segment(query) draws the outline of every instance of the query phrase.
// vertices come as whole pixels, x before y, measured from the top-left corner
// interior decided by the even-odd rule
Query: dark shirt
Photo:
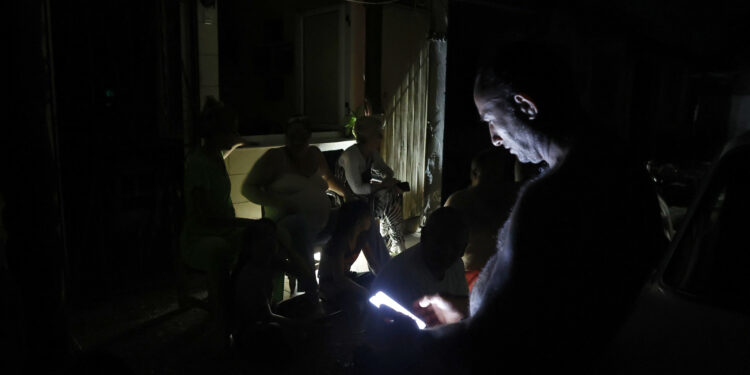
[[[494,363],[531,372],[563,368],[590,361],[614,334],[630,310],[642,286],[662,255],[667,243],[661,230],[657,197],[644,168],[627,157],[626,149],[610,143],[590,141],[577,143],[560,163],[523,187],[511,216],[501,232],[500,249],[479,277],[486,281],[472,290],[474,316],[451,335],[454,347],[461,345],[461,359],[479,369],[484,364]]]

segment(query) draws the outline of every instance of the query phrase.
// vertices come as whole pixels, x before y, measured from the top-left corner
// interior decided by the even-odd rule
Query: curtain
[[[404,194],[403,205],[404,218],[409,218],[421,215],[425,202],[424,198],[427,126],[427,112],[429,80],[429,43],[427,40],[421,48],[417,58],[408,71],[392,97],[386,103],[386,122],[382,152],[385,162],[394,170],[396,179],[409,182],[411,191]]]

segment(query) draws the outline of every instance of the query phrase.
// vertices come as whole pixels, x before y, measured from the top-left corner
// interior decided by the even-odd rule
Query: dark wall
[[[51,100],[52,76],[49,69],[48,8],[45,1],[31,0],[9,4],[9,11],[16,15],[10,22],[13,37],[9,39],[4,82],[8,83],[9,101],[0,131],[0,191],[4,205],[2,212],[3,228],[7,235],[7,243],[0,243],[0,350],[3,354],[0,363],[0,373],[50,373],[58,371],[67,356],[70,343],[65,320],[65,250],[63,237],[56,148],[53,121],[53,104]]]
[[[469,176],[470,162],[473,155],[480,150],[492,148],[487,127],[480,121],[473,99],[473,84],[478,62],[487,52],[493,50],[499,41],[516,38],[520,35],[532,36],[545,33],[549,25],[546,19],[539,19],[532,13],[525,12],[520,13],[487,6],[463,2],[451,2],[449,12],[448,46],[446,90],[443,184],[442,197],[444,201],[454,192],[465,187],[470,183]]]
[[[478,61],[485,52],[494,50],[498,43],[510,40],[543,40],[562,45],[570,52],[569,63],[581,88],[580,103],[596,125],[629,142],[634,154],[644,162],[650,159],[674,162],[691,166],[714,157],[727,138],[727,125],[732,92],[737,92],[737,75],[750,69],[747,49],[736,47],[747,44],[750,34],[746,17],[750,14],[741,2],[734,1],[717,4],[675,4],[640,1],[605,4],[588,1],[577,1],[554,7],[537,2],[483,2],[455,1],[450,3],[448,45],[444,181],[442,199],[468,184],[469,161],[476,150],[491,147],[486,127],[480,124],[472,99],[472,87]]]
[[[223,101],[237,109],[239,118],[239,130],[242,135],[281,134],[288,117],[297,113],[299,89],[295,80],[295,60],[297,56],[295,41],[298,31],[298,17],[311,9],[317,9],[341,5],[339,0],[273,0],[259,1],[225,0],[218,2],[220,96]],[[320,88],[320,95],[329,96],[335,94],[335,81],[331,86]],[[318,130],[332,130],[325,125],[318,124],[313,121],[313,129]],[[339,126],[332,128],[338,130]]]
[[[71,278],[71,295],[76,302],[84,302],[143,287],[153,278],[171,271],[171,255],[181,204],[177,195],[182,175],[182,131],[180,99],[179,41],[177,3],[145,1],[85,1],[81,2],[52,2],[52,27],[62,181],[70,256]]]

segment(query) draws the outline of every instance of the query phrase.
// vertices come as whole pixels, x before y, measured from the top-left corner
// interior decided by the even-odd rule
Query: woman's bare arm
[[[322,177],[328,185],[328,189],[343,197],[347,198],[347,191],[343,183],[337,179],[330,169],[326,160],[322,152],[318,148],[313,146],[312,148],[314,149],[316,154],[319,161],[319,168]]]

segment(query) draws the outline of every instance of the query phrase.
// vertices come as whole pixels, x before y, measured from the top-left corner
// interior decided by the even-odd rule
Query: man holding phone
[[[662,231],[656,194],[643,166],[630,155],[631,147],[606,130],[604,124],[591,122],[578,106],[573,74],[565,68],[565,56],[552,46],[539,43],[515,43],[503,46],[493,60],[484,65],[475,81],[474,100],[481,119],[486,123],[492,143],[507,149],[522,162],[547,164],[542,174],[524,185],[509,217],[498,235],[497,251],[482,269],[471,293],[471,316],[458,323],[427,331],[408,330],[406,325],[398,326],[398,341],[392,341],[393,349],[381,358],[388,358],[393,353],[400,355],[392,373],[415,373],[405,369],[430,366],[431,374],[479,373],[491,369],[514,373],[577,373],[592,370],[631,312],[643,285],[662,256],[667,243]]]

